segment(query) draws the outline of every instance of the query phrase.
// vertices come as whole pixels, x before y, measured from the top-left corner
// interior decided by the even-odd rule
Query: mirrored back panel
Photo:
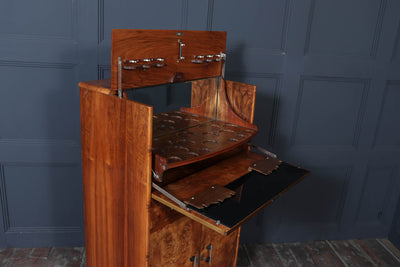
[[[129,99],[149,105],[153,106],[154,113],[153,118],[153,139],[176,132],[183,131],[201,124],[207,123],[211,121],[215,121],[217,117],[218,81],[221,78],[209,78],[190,82],[184,82],[167,84],[133,89],[125,91]]]

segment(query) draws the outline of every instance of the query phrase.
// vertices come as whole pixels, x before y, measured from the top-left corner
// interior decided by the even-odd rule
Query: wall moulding
[[[387,80],[386,83],[383,94],[382,100],[380,105],[378,121],[377,122],[376,127],[374,131],[374,136],[373,141],[371,147],[371,149],[383,150],[399,150],[400,148],[400,144],[395,142],[389,145],[378,144],[380,130],[382,129],[382,125],[383,121],[385,108],[389,99],[390,101],[391,99],[389,95],[391,90],[399,90],[400,95],[400,80]],[[399,89],[391,88],[395,86],[399,88]]]
[[[387,0],[380,0],[375,23],[372,36],[369,50],[368,54],[360,55],[355,54],[350,56],[355,56],[368,57],[372,59],[376,58],[378,48],[380,39],[385,12],[387,4]],[[329,55],[329,53],[323,53],[315,52],[311,51],[311,45],[313,33],[312,34],[313,29],[313,25],[315,22],[317,0],[311,0],[310,3],[308,16],[307,21],[307,26],[305,42],[304,47],[304,55]],[[335,52],[330,55],[341,55]],[[349,55],[348,53],[344,53],[343,55]]]
[[[0,60],[0,67],[13,67],[34,68],[40,68],[61,69],[74,69],[79,64],[73,63],[69,63],[51,62],[47,62],[27,61],[7,60]]]
[[[318,76],[301,76],[300,78],[297,98],[295,106],[293,123],[291,136],[290,139],[290,143],[292,147],[308,149],[332,149],[354,150],[358,148],[359,138],[360,140],[361,127],[364,117],[370,84],[370,79],[358,78],[340,77]],[[349,127],[353,127],[353,136],[352,141],[346,144],[333,144],[329,143],[323,144],[304,144],[298,143],[297,139],[298,133],[299,121],[301,117],[301,110],[303,106],[305,87],[305,82],[322,82],[331,83],[354,84],[360,84],[362,87],[360,97],[360,103],[357,110],[354,112],[356,117],[354,123]]]

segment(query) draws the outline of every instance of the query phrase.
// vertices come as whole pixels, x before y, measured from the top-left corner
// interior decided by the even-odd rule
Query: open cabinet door
[[[90,90],[88,84],[81,84],[81,103],[82,159],[84,199],[86,247],[87,266],[147,266],[148,260],[149,234],[149,213],[151,182],[151,149],[152,127],[152,107],[123,99],[94,90]]]

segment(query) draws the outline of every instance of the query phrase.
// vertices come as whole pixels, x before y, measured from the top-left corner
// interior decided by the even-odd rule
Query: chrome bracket
[[[255,149],[259,151],[264,154],[273,158],[277,158],[277,155],[265,149],[250,143],[247,144],[250,146],[250,147]]]
[[[226,53],[220,52],[221,62],[222,60],[221,69],[221,75],[224,80],[225,77],[225,73],[226,57]]]
[[[189,210],[185,203],[184,203],[168,192],[161,187],[156,184],[157,183],[152,182],[152,187],[171,200],[177,204],[182,208],[186,210]]]
[[[122,98],[123,94],[122,89],[122,61],[121,57],[118,57],[118,97],[121,98]]]

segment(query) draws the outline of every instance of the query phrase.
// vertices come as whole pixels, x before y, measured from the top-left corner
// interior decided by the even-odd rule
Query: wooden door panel
[[[200,266],[231,267],[236,265],[236,261],[238,245],[240,233],[240,228],[236,230],[227,236],[222,235],[202,225],[201,251],[200,254]]]
[[[198,256],[200,245],[202,226],[198,223],[186,217],[181,217],[181,218],[172,223],[165,226],[159,230],[150,234],[150,266],[158,267],[159,266],[167,267],[169,266],[173,267],[177,266],[186,267],[192,267],[194,263],[189,260],[193,256],[199,257]]]

